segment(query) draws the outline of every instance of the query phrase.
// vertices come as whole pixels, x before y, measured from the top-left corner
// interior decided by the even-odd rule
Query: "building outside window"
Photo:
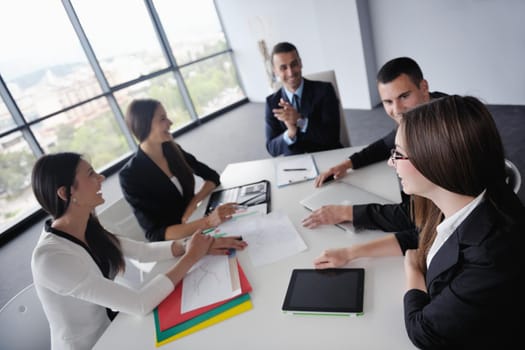
[[[161,100],[173,122],[172,132],[200,121],[246,99],[235,69],[235,64],[213,0],[172,1],[168,0],[26,0],[0,4],[0,45],[2,52],[0,61],[0,235],[40,209],[31,191],[30,174],[34,163],[41,154],[62,151],[74,151],[84,154],[99,172],[103,172],[132,154],[137,149],[136,141],[126,128],[123,116],[128,105],[134,98],[152,98]]]

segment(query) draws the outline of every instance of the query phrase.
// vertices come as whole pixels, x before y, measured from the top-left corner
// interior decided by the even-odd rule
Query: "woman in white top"
[[[96,173],[89,163],[76,153],[58,153],[43,156],[35,164],[32,174],[32,183],[34,194],[43,209],[53,217],[45,223],[44,230],[34,250],[31,264],[34,283],[50,325],[52,349],[91,349],[118,311],[138,315],[148,314],[167,296],[174,290],[174,286],[180,281],[193,264],[206,254],[227,254],[229,248],[242,249],[247,245],[234,237],[215,239],[208,235],[194,234],[185,246],[175,241],[152,243],[139,242],[115,236],[103,228],[94,213],[95,207],[105,202],[100,191],[104,176]],[[112,280],[125,269],[124,255],[143,261],[154,261],[181,256],[168,272],[157,276],[138,290],[116,283]]]

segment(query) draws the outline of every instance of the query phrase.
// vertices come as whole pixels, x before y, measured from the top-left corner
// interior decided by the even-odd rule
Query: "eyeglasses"
[[[391,155],[390,158],[393,164],[395,165],[397,160],[407,160],[410,158],[400,153],[394,148],[390,150]]]

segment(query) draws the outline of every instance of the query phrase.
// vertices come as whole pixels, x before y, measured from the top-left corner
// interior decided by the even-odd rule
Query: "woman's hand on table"
[[[215,227],[227,220],[231,219],[232,215],[236,212],[237,208],[237,203],[226,203],[221,205],[216,208],[208,215],[207,219],[208,227]]]

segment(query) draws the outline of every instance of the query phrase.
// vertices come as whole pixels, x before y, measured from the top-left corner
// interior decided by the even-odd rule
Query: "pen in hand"
[[[229,248],[227,252],[227,255],[232,256],[234,256],[236,253],[236,249],[234,248]],[[234,238],[239,241],[243,241],[242,235]]]

